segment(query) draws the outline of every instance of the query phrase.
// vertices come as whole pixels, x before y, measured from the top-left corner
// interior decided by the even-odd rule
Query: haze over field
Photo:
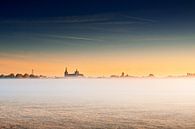
[[[78,129],[85,128],[126,128],[141,129],[139,128],[148,129],[168,129],[166,128],[175,129],[191,129],[195,128],[195,80],[191,79],[60,79],[42,79],[15,80],[4,79],[0,81],[0,128],[15,128],[22,129],[20,128],[40,129],[57,128],[55,129],[70,128]]]

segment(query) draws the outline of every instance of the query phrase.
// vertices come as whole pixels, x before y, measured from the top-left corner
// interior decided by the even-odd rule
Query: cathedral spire
[[[64,76],[68,75],[68,73],[67,66],[65,69]]]

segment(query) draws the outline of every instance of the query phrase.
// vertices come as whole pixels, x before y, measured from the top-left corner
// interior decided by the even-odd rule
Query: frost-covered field
[[[16,128],[20,129],[24,128],[41,129],[62,129],[60,128],[70,129],[107,128],[111,128],[146,129],[195,129],[195,79],[50,79],[11,79],[13,80],[5,79],[0,79],[0,129],[5,128]]]

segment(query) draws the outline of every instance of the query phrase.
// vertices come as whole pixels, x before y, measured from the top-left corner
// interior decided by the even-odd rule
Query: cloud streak
[[[146,18],[138,17],[131,16],[127,15],[123,15],[126,17],[132,19],[137,20],[141,22],[141,21],[148,22],[156,22],[156,20]]]
[[[130,16],[125,14],[113,13],[109,13],[107,14],[96,14],[92,15],[76,16],[72,16],[58,17],[54,17],[43,19],[28,19],[24,20],[18,19],[13,20],[15,19],[0,20],[0,23],[3,24],[39,24],[85,24],[96,23],[100,23],[111,24],[111,23],[115,24],[132,23],[149,22],[157,22],[154,20],[140,17]]]
[[[86,37],[74,36],[69,36],[55,35],[45,35],[48,37],[53,38],[64,39],[77,40],[91,41],[99,41],[97,42],[101,41],[105,41],[100,39],[95,39]]]

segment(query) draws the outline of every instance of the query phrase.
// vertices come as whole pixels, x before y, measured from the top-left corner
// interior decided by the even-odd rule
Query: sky
[[[35,74],[41,74],[49,76],[63,76],[64,68],[68,67],[69,72],[73,72],[77,68],[82,73],[88,76],[107,76],[124,72],[130,75],[139,76],[143,76],[152,73],[158,76],[176,75],[185,74],[188,72],[195,72],[195,16],[195,1],[191,0],[115,0],[111,1],[99,0],[70,0],[72,1],[64,0],[32,0],[24,1],[20,0],[16,1],[7,0],[0,2],[0,73],[4,74],[15,73],[31,73],[31,69],[34,69]]]

